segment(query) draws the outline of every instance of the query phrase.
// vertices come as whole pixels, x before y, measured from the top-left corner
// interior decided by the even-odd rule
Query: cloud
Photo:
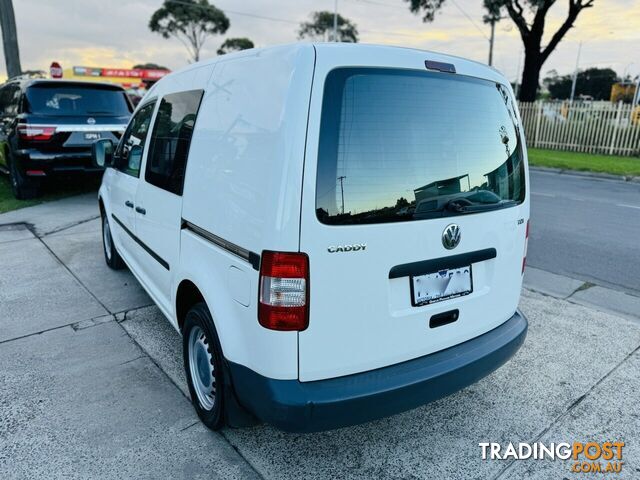
[[[74,65],[128,67],[136,63],[155,62],[176,70],[187,63],[187,52],[177,40],[164,38],[149,31],[147,24],[151,15],[161,4],[161,0],[59,0],[55,2],[43,0],[16,0],[14,3],[23,69],[47,69],[52,60],[57,60],[66,68]],[[430,24],[423,23],[420,15],[412,14],[403,0],[377,0],[371,3],[360,0],[339,0],[340,13],[356,23],[363,42],[389,44],[441,51],[485,62],[487,58],[489,28],[482,23],[481,0],[458,0],[457,4],[472,18],[472,23],[452,2],[448,3]],[[582,62],[586,65],[609,66],[621,73],[637,56],[640,33],[640,11],[637,0],[596,0],[595,7],[582,12],[575,26],[544,66],[543,71],[554,69],[563,74],[573,71],[579,41],[583,39]],[[297,41],[298,22],[308,19],[312,10],[333,8],[333,2],[312,0],[246,0],[239,2],[228,0],[211,0],[215,5],[227,11],[232,25],[225,36],[247,36],[260,46]],[[520,53],[522,48],[517,30],[507,18],[496,27],[495,65],[509,77],[515,78]],[[566,4],[558,1],[550,12],[547,27],[548,36],[561,24],[566,14]],[[209,39],[203,50],[203,58],[212,57],[224,36],[217,36]],[[630,72],[640,73],[640,58],[636,64],[629,67]],[[277,21],[247,16],[242,13],[285,20]],[[5,72],[4,58],[1,59],[0,76]]]

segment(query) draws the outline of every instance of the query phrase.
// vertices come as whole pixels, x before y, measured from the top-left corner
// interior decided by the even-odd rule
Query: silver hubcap
[[[103,217],[103,242],[106,256],[110,261],[111,259],[112,245],[112,241],[108,222],[107,217]]]
[[[188,344],[188,350],[190,374],[193,386],[199,402],[203,409],[210,410],[214,407],[216,391],[215,378],[215,367],[214,369],[212,358],[204,332],[200,327],[196,326],[190,332]]]

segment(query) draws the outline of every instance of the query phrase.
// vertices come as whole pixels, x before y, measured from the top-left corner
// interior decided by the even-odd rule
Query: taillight
[[[261,261],[259,284],[258,321],[265,328],[284,331],[300,331],[306,329],[308,325],[309,266],[309,260],[307,255],[303,253],[287,253],[268,251],[263,251]]]
[[[523,256],[522,267],[522,274],[524,274],[526,263],[526,258],[528,246],[529,230],[530,222],[531,221],[527,220],[525,236],[525,240]]]
[[[20,139],[24,140],[37,141],[45,141],[50,140],[52,136],[56,133],[56,126],[35,125],[23,124],[17,124],[17,131]]]

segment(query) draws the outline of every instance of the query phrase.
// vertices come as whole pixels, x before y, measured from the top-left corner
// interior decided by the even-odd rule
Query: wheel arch
[[[192,306],[200,302],[207,303],[204,296],[201,291],[194,282],[188,279],[183,279],[179,284],[176,292],[175,301],[176,323],[181,333],[187,313]]]

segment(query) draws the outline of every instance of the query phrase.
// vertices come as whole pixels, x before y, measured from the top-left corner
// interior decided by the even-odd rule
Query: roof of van
[[[205,66],[249,56],[260,55],[260,53],[268,51],[272,54],[279,50],[284,56],[294,51],[312,47],[319,51],[330,51],[336,49],[360,50],[364,52],[390,53],[395,51],[408,53],[412,52],[424,56],[425,60],[430,59],[452,63],[457,67],[465,65],[470,67],[482,77],[491,78],[498,77],[505,81],[504,75],[496,69],[483,63],[457,56],[430,51],[406,47],[372,44],[337,42],[330,43],[322,42],[297,42],[293,43],[249,49],[231,53],[215,57],[195,63],[174,71],[162,78],[170,78],[185,72]]]

